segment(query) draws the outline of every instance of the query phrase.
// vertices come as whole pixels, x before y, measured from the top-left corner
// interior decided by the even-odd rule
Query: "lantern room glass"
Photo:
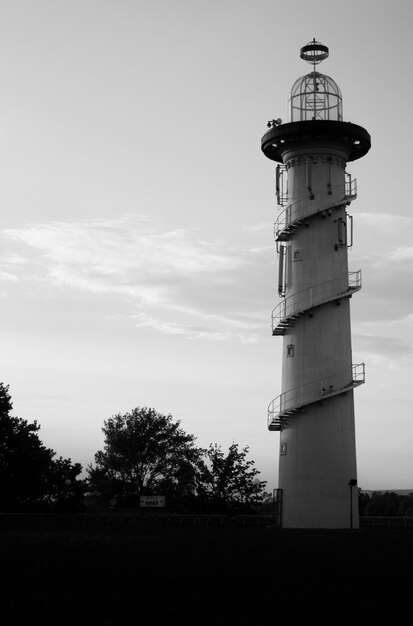
[[[290,122],[302,121],[319,120],[342,121],[343,117],[342,104],[342,95],[340,89],[333,79],[326,75],[314,71],[298,79],[294,84],[291,90],[289,100]]]

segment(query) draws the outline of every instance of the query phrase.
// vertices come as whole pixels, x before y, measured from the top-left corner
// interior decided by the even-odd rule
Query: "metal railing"
[[[247,526],[256,527],[269,526],[273,521],[272,513],[264,514],[238,514],[234,515],[201,513],[197,514],[170,513],[150,514],[122,514],[120,508],[119,512],[108,514],[104,513],[88,514],[60,514],[0,513],[0,528],[26,529],[51,528],[73,528],[85,530],[96,528],[130,529],[144,525],[168,525],[213,527],[233,525],[247,527]]]
[[[348,204],[357,197],[357,179],[349,180],[329,190],[315,193],[311,198],[305,197],[287,206],[279,215],[274,225],[274,239],[278,241],[281,235],[295,224],[312,215],[344,204]],[[343,194],[342,198],[329,204],[325,204],[325,199],[333,195],[334,190],[342,190]]]
[[[406,528],[413,529],[413,516],[360,516],[360,528],[365,529],[408,529]]]
[[[332,375],[310,381],[303,385],[291,389],[281,394],[272,400],[268,407],[268,428],[274,430],[278,430],[285,424],[288,417],[299,409],[306,405],[314,403],[324,399],[327,397],[343,393],[365,382],[365,363],[353,364],[351,375],[348,369]]]
[[[279,325],[288,319],[298,315],[314,307],[338,298],[343,297],[361,289],[361,269],[353,272],[349,272],[346,276],[323,282],[311,287],[295,293],[283,299],[272,311],[272,329],[274,333]]]

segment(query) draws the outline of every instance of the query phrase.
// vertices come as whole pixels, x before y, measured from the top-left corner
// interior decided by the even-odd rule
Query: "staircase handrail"
[[[356,271],[348,272],[347,277],[347,286],[343,289],[338,289],[336,295],[334,292],[334,284],[338,287],[344,283],[345,276],[323,282],[290,295],[282,299],[272,312],[272,325],[273,331],[277,324],[276,320],[280,321],[287,318],[296,313],[299,313],[331,299],[322,297],[327,293],[332,293],[333,298],[338,297],[350,291],[361,289],[361,270]]]
[[[343,184],[338,185],[328,190],[316,192],[311,199],[306,196],[288,205],[278,216],[274,226],[274,237],[277,241],[279,234],[296,221],[317,213],[342,204],[348,204],[357,197],[357,179],[352,179],[349,184],[345,182],[344,187],[344,193],[343,198],[336,200],[329,206],[320,205],[321,201],[327,196],[332,196],[334,190],[343,189]]]
[[[357,386],[365,382],[365,363],[352,364],[352,377],[350,381],[345,378],[349,373],[348,369],[342,371],[338,373],[325,377],[311,380],[303,385],[293,388],[282,393],[271,401],[268,407],[268,426],[270,426],[276,416],[289,411],[293,411],[303,406],[317,401],[343,390]]]

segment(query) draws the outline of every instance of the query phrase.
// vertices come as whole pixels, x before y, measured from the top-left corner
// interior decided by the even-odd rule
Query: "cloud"
[[[0,259],[0,269],[10,289],[27,281],[29,285],[47,286],[49,298],[55,288],[111,297],[111,306],[107,313],[119,312],[139,328],[146,328],[158,333],[212,341],[234,341],[249,342],[266,341],[270,335],[270,313],[278,298],[276,292],[276,255],[273,247],[260,245],[242,246],[237,239],[235,245],[222,240],[208,240],[196,230],[166,229],[144,216],[127,215],[109,219],[96,219],[31,225],[23,229],[10,229],[3,232],[3,253]],[[355,213],[355,246],[349,254],[350,269],[363,269],[363,290],[352,299],[352,321],[359,353],[408,358],[410,352],[408,338],[412,336],[412,324],[408,321],[413,309],[413,271],[412,262],[413,219],[389,214]]]
[[[19,281],[19,276],[15,273],[19,271],[19,267],[23,265],[25,262],[24,258],[19,255],[12,253],[3,252],[2,258],[0,260],[0,282],[14,283]]]
[[[242,230],[246,232],[256,232],[263,231],[272,232],[274,228],[274,223],[272,222],[261,222],[254,225],[246,225],[242,227]]]
[[[247,334],[244,332],[219,331],[206,326],[196,326],[188,324],[182,324],[159,320],[141,312],[133,317],[137,327],[148,327],[164,334],[183,335],[191,339],[205,339],[211,341],[240,341],[243,343],[255,343],[259,342],[261,338],[257,335],[251,334]]]
[[[408,262],[413,263],[413,246],[408,247],[400,248],[393,250],[390,254],[390,261],[392,262],[399,263],[397,262],[403,263]]]
[[[0,281],[7,282],[16,282],[20,279],[17,276],[8,272],[6,272],[0,271]]]
[[[401,357],[409,357],[413,356],[413,345],[410,343],[396,337],[387,337],[380,335],[355,334],[353,338],[357,346],[359,351],[370,354],[386,357],[396,358]]]
[[[362,360],[366,360],[369,364],[378,365],[381,369],[388,370],[410,371],[413,361],[413,313],[405,316],[387,320],[375,319],[357,321],[353,326],[353,349]]]
[[[363,288],[361,294],[357,296],[363,304],[358,310],[364,320],[371,319],[386,321],[404,317],[410,313],[413,309],[413,251],[411,243],[413,239],[413,219],[395,214],[366,213],[358,214],[354,212],[355,245],[349,256],[349,262],[353,268],[362,268],[363,280]]]
[[[7,243],[19,248],[14,260],[7,251],[2,260],[4,268],[10,266],[19,278],[34,280],[47,285],[116,296],[132,305],[130,317],[138,327],[147,327],[161,333],[220,341],[236,339],[242,341],[256,341],[260,334],[267,333],[268,313],[269,308],[264,297],[270,285],[274,248],[248,249],[230,247],[225,241],[206,241],[197,231],[180,229],[165,230],[144,216],[127,215],[118,218],[85,220],[71,223],[59,222],[32,225],[24,229],[9,229],[2,233]]]

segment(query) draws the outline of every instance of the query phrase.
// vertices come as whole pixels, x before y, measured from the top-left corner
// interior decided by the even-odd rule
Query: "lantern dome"
[[[314,71],[295,81],[290,93],[289,100],[289,113],[291,122],[302,121],[319,120],[342,121],[343,117],[342,102],[342,95],[340,89],[334,80],[328,76]]]

